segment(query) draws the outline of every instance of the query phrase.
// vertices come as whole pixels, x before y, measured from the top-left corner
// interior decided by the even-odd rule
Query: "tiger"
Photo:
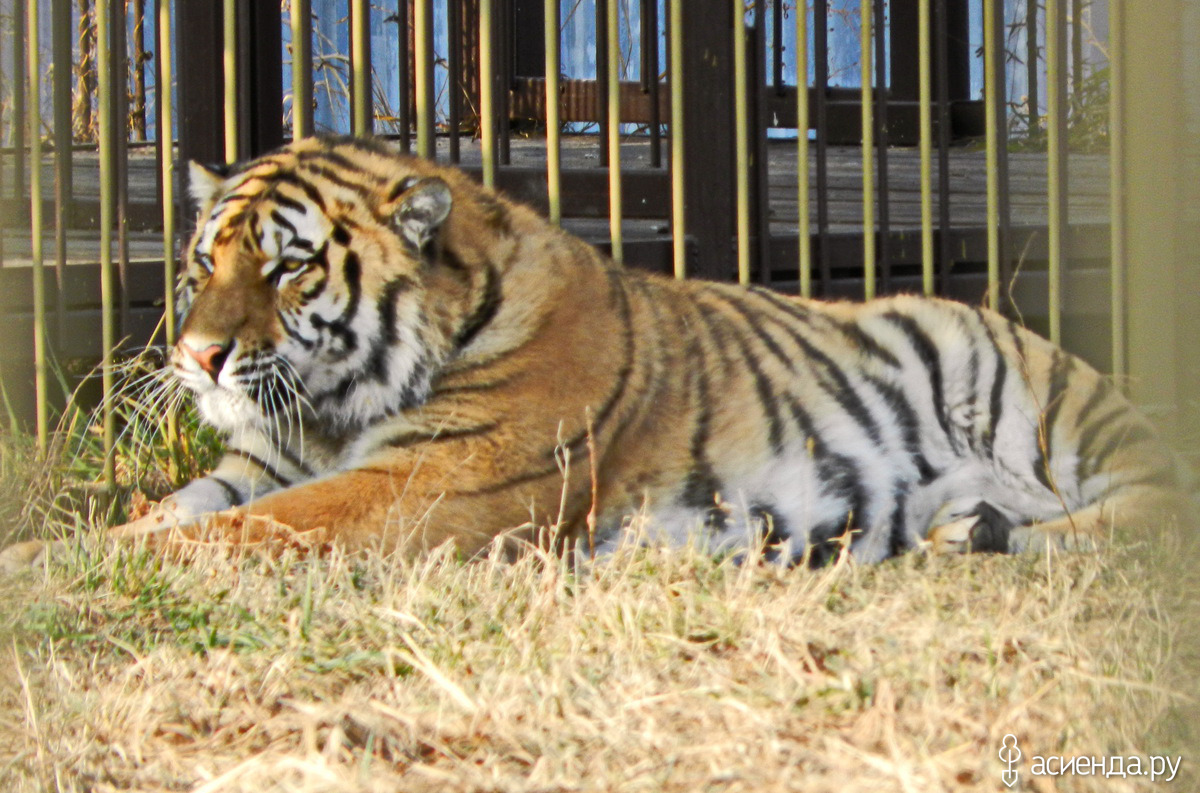
[[[382,139],[313,137],[221,170],[190,163],[190,193],[199,209],[181,283],[182,326],[168,363],[173,381],[191,394],[202,419],[225,435],[225,452],[213,470],[165,498],[149,514],[115,529],[112,536],[220,540],[242,547],[282,543],[417,555],[448,544],[466,559],[502,540],[536,542],[550,526],[555,546],[611,553],[637,528],[643,543],[702,543],[717,554],[759,548],[780,563],[818,565],[843,556],[869,564],[921,547],[949,553],[1096,547],[1118,523],[1137,527],[1173,519],[1179,509],[1181,467],[1151,424],[1111,381],[1088,364],[992,310],[932,297],[899,295],[859,303],[802,299],[761,286],[679,279],[614,264],[593,246],[456,169],[404,154]],[[9,550],[8,566],[40,554],[37,544]]]

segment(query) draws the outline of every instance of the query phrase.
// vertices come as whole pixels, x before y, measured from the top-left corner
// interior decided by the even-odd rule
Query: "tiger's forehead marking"
[[[304,189],[305,185],[298,185],[299,179],[277,168],[264,172],[258,171],[245,176],[214,204],[195,245],[197,254],[210,254],[214,245],[243,234],[243,245],[251,246],[271,260],[287,257],[306,260],[319,250],[332,233],[334,225],[321,206],[313,198],[313,191]]]

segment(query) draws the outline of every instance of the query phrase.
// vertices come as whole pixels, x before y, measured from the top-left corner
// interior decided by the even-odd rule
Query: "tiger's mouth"
[[[204,419],[217,428],[231,431],[251,426],[268,429],[274,434],[284,434],[284,428],[297,426],[309,407],[304,385],[294,366],[284,357],[272,351],[244,351],[236,341],[223,350],[211,351],[211,346],[198,355],[181,340],[172,354],[171,366],[173,375],[184,388],[191,392]]]

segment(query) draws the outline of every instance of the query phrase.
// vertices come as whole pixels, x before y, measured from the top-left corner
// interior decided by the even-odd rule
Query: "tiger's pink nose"
[[[214,344],[198,352],[182,340],[180,346],[191,358],[195,360],[204,371],[215,381],[229,355],[230,347]]]

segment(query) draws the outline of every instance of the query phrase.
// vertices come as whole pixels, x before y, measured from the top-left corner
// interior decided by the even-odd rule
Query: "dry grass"
[[[232,559],[210,551],[174,563],[83,542],[76,556],[32,577],[0,584],[5,603],[0,668],[0,790],[385,791],[877,791],[1000,790],[998,748],[1005,733],[1016,733],[1025,754],[1020,790],[1149,790],[1148,781],[1061,777],[1050,787],[1033,787],[1028,764],[1034,755],[1178,755],[1195,764],[1180,732],[1196,711],[1183,670],[1179,597],[1139,547],[1119,546],[1099,555],[939,558],[915,554],[874,567],[841,564],[815,572],[713,558],[695,550],[632,549],[573,574],[562,562],[533,554],[515,563],[463,562],[441,555],[411,564],[369,555]],[[1172,578],[1190,567],[1176,562]]]

